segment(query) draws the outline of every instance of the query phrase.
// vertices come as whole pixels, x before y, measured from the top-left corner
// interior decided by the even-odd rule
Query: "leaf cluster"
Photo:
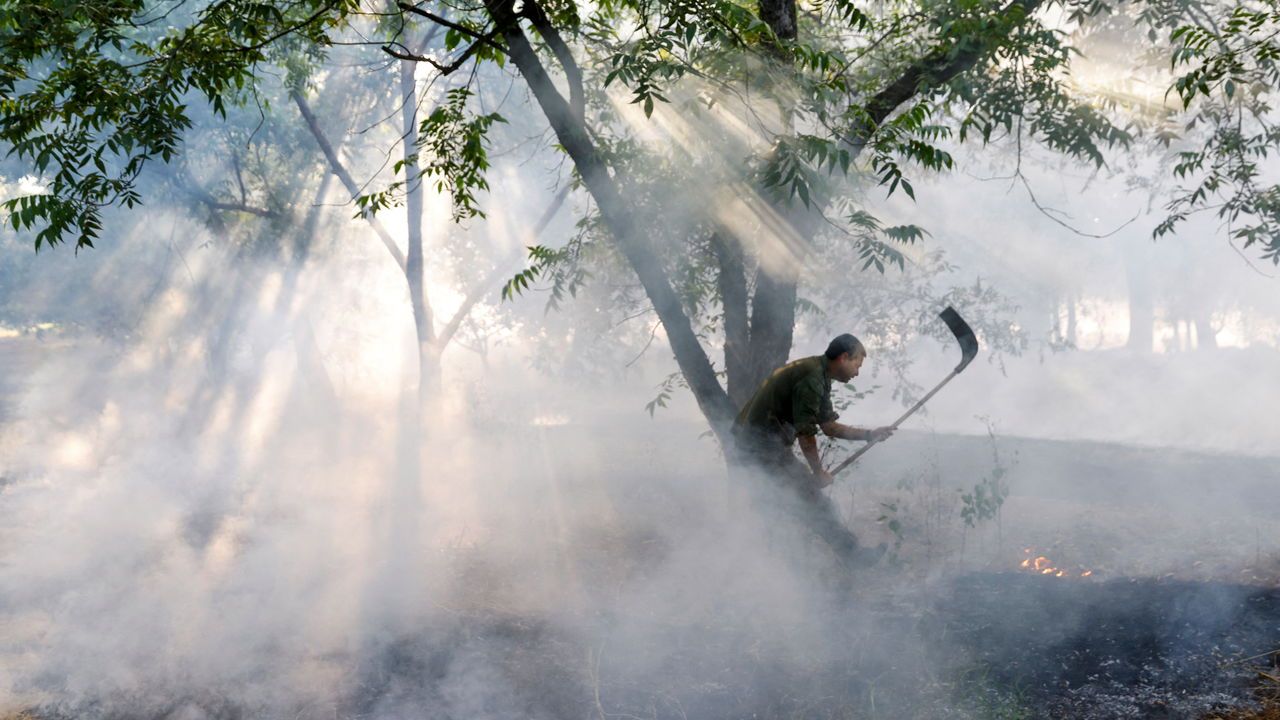
[[[1280,128],[1274,123],[1272,98],[1280,82],[1280,10],[1272,3],[1261,7],[1235,6],[1224,11],[1213,23],[1189,23],[1178,26],[1170,35],[1175,48],[1171,61],[1172,68],[1182,71],[1170,88],[1192,114],[1187,129],[1200,125],[1208,130],[1200,147],[1180,152],[1173,173],[1181,180],[1193,180],[1166,207],[1170,214],[1152,233],[1156,238],[1171,233],[1192,214],[1211,209],[1244,248],[1256,246],[1262,258],[1280,265],[1280,190],[1270,161],[1280,149]]]
[[[253,86],[257,69],[277,40],[288,37],[315,47],[327,43],[327,31],[356,9],[356,0],[303,0],[285,5],[251,0],[220,0],[186,17],[187,25],[171,25],[184,6],[169,7],[140,0],[110,0],[82,2],[2,0],[0,10],[0,140],[13,156],[30,163],[46,188],[46,194],[9,199],[5,204],[11,226],[36,229],[36,247],[74,237],[77,247],[91,246],[102,228],[102,209],[116,204],[131,208],[141,200],[135,184],[145,164],[153,158],[168,162],[179,152],[182,134],[191,124],[188,108],[192,95],[200,96],[222,115],[229,100]]]

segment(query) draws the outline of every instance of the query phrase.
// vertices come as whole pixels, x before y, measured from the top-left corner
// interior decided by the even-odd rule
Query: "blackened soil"
[[[1248,703],[1259,664],[1270,661],[1269,651],[1280,649],[1280,591],[1249,586],[1140,579],[1119,579],[1100,582],[1009,573],[968,575],[957,579],[950,593],[944,593],[934,608],[939,634],[963,660],[981,666],[994,683],[1031,701],[1033,707],[1045,708],[1045,717],[1152,718],[1197,717],[1212,709]],[[1242,659],[1262,655],[1246,663]]]

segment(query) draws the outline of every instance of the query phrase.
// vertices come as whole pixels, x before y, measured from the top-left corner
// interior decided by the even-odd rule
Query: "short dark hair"
[[[859,355],[865,356],[867,352],[865,347],[858,338],[851,334],[846,333],[835,337],[830,343],[825,352],[825,357],[831,360],[836,359],[845,353],[851,353],[856,356]]]

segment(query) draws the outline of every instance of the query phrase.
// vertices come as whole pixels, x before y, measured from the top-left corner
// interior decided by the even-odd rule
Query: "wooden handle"
[[[893,423],[890,427],[895,430],[908,418],[913,414],[951,380],[959,374],[959,368],[952,372]],[[880,440],[872,440],[829,472],[833,475],[837,474],[854,462],[871,448],[880,442]]]

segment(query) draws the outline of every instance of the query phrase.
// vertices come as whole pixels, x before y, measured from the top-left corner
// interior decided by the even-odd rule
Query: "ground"
[[[1216,455],[1106,443],[904,432],[876,450],[831,490],[865,542],[892,546],[883,564],[845,583],[823,550],[788,528],[744,522],[752,513],[695,425],[648,417],[550,425],[486,422],[485,471],[445,475],[454,491],[464,476],[473,495],[464,523],[438,532],[456,540],[433,548],[419,612],[400,622],[363,626],[322,642],[275,633],[268,614],[289,593],[288,614],[339,613],[323,586],[351,566],[320,567],[310,584],[286,582],[315,555],[313,544],[271,546],[307,506],[333,500],[316,477],[302,505],[287,495],[257,514],[187,506],[204,496],[180,493],[171,508],[181,519],[174,540],[200,559],[210,600],[154,582],[169,570],[151,554],[138,555],[137,581],[173,597],[120,587],[101,620],[58,616],[99,583],[99,569],[69,577],[55,603],[0,602],[0,614],[15,638],[2,658],[24,668],[63,652],[59,622],[101,633],[121,655],[85,669],[71,662],[24,676],[23,698],[0,698],[10,718],[145,718],[187,720],[253,717],[432,718],[1176,718],[1230,720],[1275,718],[1280,638],[1280,465],[1274,458]],[[145,627],[121,643],[111,621],[130,602],[155,609],[158,621],[195,616],[230,639],[170,637],[183,648],[149,645]],[[998,516],[968,525],[961,520],[965,491],[998,475],[1011,491]],[[0,471],[0,509],[41,482],[43,468],[6,462]],[[20,418],[13,373],[0,376],[0,414]],[[39,347],[0,344],[0,358],[11,366],[36,361]],[[102,677],[128,678],[113,690],[85,694]],[[14,545],[0,534],[0,554],[41,549]],[[258,576],[235,574],[239,565],[268,573],[267,593]],[[428,503],[462,501],[429,486]],[[12,628],[29,621],[44,623],[25,634]]]

